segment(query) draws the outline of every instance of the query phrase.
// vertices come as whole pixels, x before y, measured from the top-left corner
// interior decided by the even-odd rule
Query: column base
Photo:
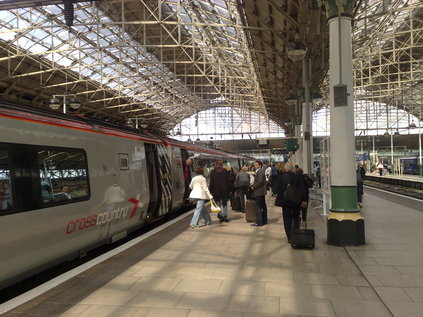
[[[364,220],[359,213],[344,213],[330,212],[328,219],[327,228],[327,243],[333,245],[339,246],[358,245],[365,245],[365,233]]]

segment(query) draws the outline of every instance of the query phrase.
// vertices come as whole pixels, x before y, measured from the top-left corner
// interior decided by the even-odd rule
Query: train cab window
[[[4,148],[0,148],[0,211],[8,210],[13,207],[12,190],[10,179],[10,174],[9,155],[8,151]]]
[[[85,152],[81,150],[52,148],[43,148],[38,150],[38,157],[41,187],[41,192],[42,200],[44,204],[68,203],[74,201],[84,200],[89,198],[89,188],[87,162]]]

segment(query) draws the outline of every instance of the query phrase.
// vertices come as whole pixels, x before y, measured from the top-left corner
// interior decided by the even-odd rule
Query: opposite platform
[[[363,212],[366,222],[367,245],[344,248],[326,245],[326,224],[316,210],[310,208],[309,227],[316,229],[316,250],[293,250],[284,238],[281,209],[273,206],[273,198],[268,197],[269,215],[269,225],[262,227],[252,227],[244,221],[243,214],[231,213],[231,223],[219,224],[214,217],[213,225],[194,229],[189,228],[189,217],[67,282],[4,315],[7,316],[156,316],[207,317],[222,316],[226,317],[325,316],[419,316],[423,310],[423,230],[423,203],[366,188]]]

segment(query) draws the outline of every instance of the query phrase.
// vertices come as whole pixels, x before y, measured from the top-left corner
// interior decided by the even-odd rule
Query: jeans
[[[267,208],[265,200],[265,196],[256,196],[255,199],[256,215],[257,221],[256,219],[256,224],[261,225],[267,224]]]
[[[198,199],[196,205],[196,209],[194,212],[190,225],[193,226],[198,226],[199,221],[201,215],[205,220],[206,224],[211,223],[211,218],[209,214],[204,206],[204,205],[206,201],[202,199]]]
[[[227,204],[228,200],[220,199],[222,200],[215,200],[216,204],[221,208],[221,210],[220,214],[224,216],[225,217],[229,216],[228,215],[228,211]]]

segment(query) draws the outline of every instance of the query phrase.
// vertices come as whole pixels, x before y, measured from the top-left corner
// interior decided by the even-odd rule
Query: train
[[[187,201],[186,170],[191,175],[196,165],[209,166],[218,158],[236,169],[254,159],[247,157],[154,135],[148,132],[127,128],[96,120],[0,101],[0,231],[2,235],[0,246],[0,290],[62,262],[86,255],[88,251],[108,243],[112,243],[125,237],[131,232],[180,209]],[[191,157],[194,163],[188,167],[186,162]]]
[[[399,158],[400,163],[404,174],[409,174],[420,175],[420,169],[422,169],[422,166],[419,166],[419,157],[417,156],[412,156],[410,157],[403,157]]]
[[[394,169],[395,167],[396,166],[401,166],[402,172],[404,174],[420,175],[421,172],[423,172],[423,167],[419,163],[419,156],[414,155],[412,156],[405,156],[399,155],[394,153]],[[383,164],[387,166],[392,165],[391,160],[391,156],[387,155],[382,155],[384,156],[378,156],[378,158]]]

